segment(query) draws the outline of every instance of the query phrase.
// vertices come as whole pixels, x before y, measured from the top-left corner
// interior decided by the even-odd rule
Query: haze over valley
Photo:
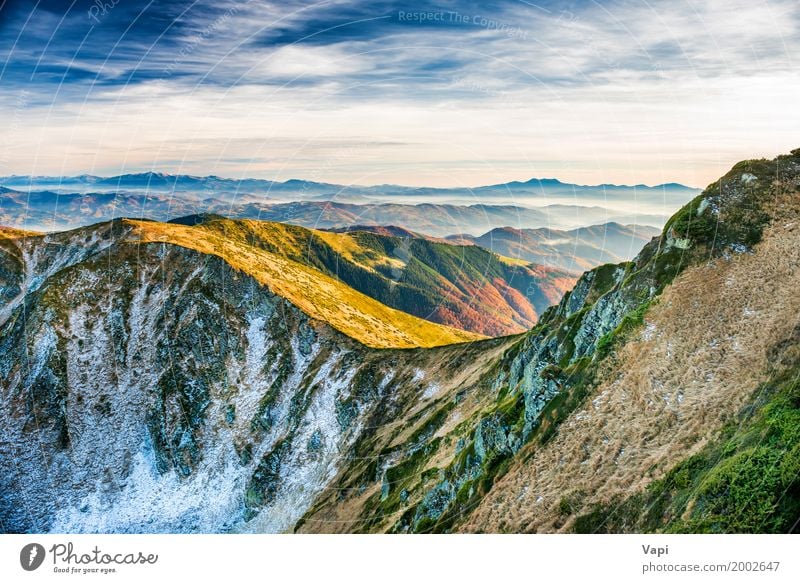
[[[364,187],[327,184],[298,180],[279,182],[251,179],[241,180],[146,173],[105,178],[85,175],[65,178],[14,176],[0,178],[0,223],[35,230],[61,230],[115,218],[126,217],[165,221],[190,214],[209,213],[235,218],[249,218],[290,223],[313,228],[342,228],[354,225],[393,225],[437,237],[465,234],[478,237],[495,228],[536,229],[540,228],[569,229],[611,222],[645,225],[660,228],[673,211],[698,194],[699,190],[672,183],[653,187],[608,185],[588,186],[565,184],[555,180],[533,180],[467,189],[444,189],[385,186]]]

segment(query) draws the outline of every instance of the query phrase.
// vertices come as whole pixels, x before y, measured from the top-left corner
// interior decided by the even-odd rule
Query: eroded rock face
[[[628,313],[649,301],[650,296],[631,292],[633,288],[620,286],[626,267],[615,267],[610,278],[602,272],[609,269],[599,268],[583,275],[573,292],[548,314],[549,318],[521,340],[515,350],[509,352],[503,360],[499,373],[495,373],[491,383],[504,405],[491,408],[476,421],[474,429],[460,447],[466,451],[423,496],[412,517],[406,515],[392,527],[397,532],[424,531],[441,525],[448,512],[454,515],[463,514],[490,485],[503,461],[511,459],[530,438],[547,406],[562,391],[569,391],[574,381],[575,372],[584,368],[586,362],[591,360],[600,341],[619,326]],[[600,298],[589,304],[591,294]],[[627,268],[628,274],[636,269],[634,264]],[[607,282],[597,283],[605,275]]]
[[[3,493],[0,515],[5,530],[70,532],[99,531],[223,531],[252,525],[259,530],[276,531],[291,527],[335,473],[347,448],[359,431],[360,417],[388,388],[393,371],[378,364],[370,397],[351,395],[351,380],[370,361],[360,355],[363,347],[307,318],[303,313],[220,260],[172,246],[120,244],[88,251],[70,261],[42,257],[42,249],[30,250],[19,271],[43,270],[49,276],[38,280],[3,325],[0,361],[3,414],[0,420]]]

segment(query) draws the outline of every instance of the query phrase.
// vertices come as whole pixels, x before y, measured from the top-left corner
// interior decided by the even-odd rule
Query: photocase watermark
[[[433,23],[472,26],[497,31],[510,37],[528,39],[528,32],[519,26],[503,21],[477,14],[467,14],[456,11],[397,11],[397,18],[398,22],[419,23]]]
[[[102,18],[105,18],[120,2],[120,0],[95,0],[88,10],[87,13],[89,19],[99,24]]]
[[[159,554],[145,553],[141,551],[127,552],[105,552],[96,545],[88,551],[78,551],[72,542],[53,544],[48,551],[40,543],[29,543],[20,550],[20,566],[26,571],[34,571],[43,565],[48,554],[52,560],[52,569],[54,573],[89,574],[107,574],[116,572],[118,566],[144,566],[156,564],[159,558]]]
[[[512,94],[507,91],[497,89],[479,81],[462,76],[457,76],[452,78],[452,86],[455,88],[462,88],[467,91],[488,97],[498,99],[499,102],[507,106],[512,104],[514,101]]]
[[[166,77],[172,76],[173,71],[183,63],[187,57],[191,55],[197,48],[200,45],[206,41],[219,29],[223,26],[241,10],[251,0],[247,0],[246,2],[234,4],[223,13],[205,27],[187,43],[180,48],[177,55],[168,65],[163,68],[161,82]]]
[[[45,560],[46,554],[44,547],[37,543],[30,543],[23,547],[20,553],[20,564],[23,569],[27,571],[34,571],[40,567]]]

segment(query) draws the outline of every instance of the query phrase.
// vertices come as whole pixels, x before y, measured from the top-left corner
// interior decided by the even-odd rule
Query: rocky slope
[[[40,239],[12,235],[0,240],[0,403],[0,525],[4,531],[255,531],[348,532],[685,530],[692,531],[790,531],[800,513],[797,360],[798,222],[800,218],[800,151],[775,160],[744,161],[674,216],[661,234],[631,262],[601,266],[584,274],[571,292],[525,335],[425,349],[370,349],[300,309],[228,257],[150,238],[131,245],[123,221]]]
[[[478,351],[472,346],[445,348],[445,366],[426,353],[373,351],[315,320],[249,276],[217,257],[162,243],[130,244],[123,235],[132,225],[116,222],[40,240],[3,241],[2,289],[18,293],[3,313],[0,341],[3,415],[0,423],[2,471],[0,523],[5,531],[221,531],[258,524],[258,530],[277,531],[291,527],[337,470],[376,406],[402,416],[429,388],[424,378],[438,375],[434,369],[455,365],[457,355]],[[491,341],[471,361],[475,367],[505,341]]]

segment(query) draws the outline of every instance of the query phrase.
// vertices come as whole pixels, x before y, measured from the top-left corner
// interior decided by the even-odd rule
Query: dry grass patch
[[[0,240],[19,239],[29,237],[37,236],[41,236],[44,234],[34,231],[30,231],[18,229],[12,227],[0,226]]]

